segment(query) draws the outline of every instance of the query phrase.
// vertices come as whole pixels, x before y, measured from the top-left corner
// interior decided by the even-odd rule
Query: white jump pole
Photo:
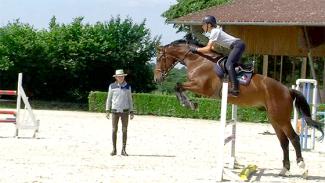
[[[16,109],[16,137],[18,136],[18,132],[19,126],[20,117],[21,101],[21,97],[20,86],[22,86],[22,73],[19,73],[18,76],[17,92]]]
[[[232,108],[232,122],[233,120],[232,129],[232,138],[233,136],[231,143],[230,149],[231,153],[230,152],[231,158],[230,156],[231,160],[231,161],[230,165],[232,169],[235,168],[236,159],[235,156],[235,152],[236,136],[236,130],[237,114],[237,105],[234,105],[233,103]]]
[[[35,138],[39,130],[39,120],[37,120],[32,110],[32,108],[30,104],[29,103],[28,98],[22,86],[22,73],[19,73],[18,77],[18,81],[17,92],[18,92],[17,99],[17,104],[16,127],[16,136],[18,136],[18,130],[23,129],[32,129],[34,130],[34,134],[33,137]],[[27,121],[23,121],[22,117],[21,116],[21,101],[23,101],[25,110],[28,114],[27,116],[31,119],[30,120],[28,124]]]
[[[228,83],[224,82],[222,87],[222,91],[221,110],[220,124],[219,135],[218,151],[219,150],[217,161],[218,162],[217,167],[217,181],[222,181],[223,177],[223,172],[224,164],[223,160],[224,148],[224,135],[226,123],[227,102],[228,87]]]
[[[296,90],[301,91],[300,89],[300,85],[303,84],[307,84],[309,83],[314,85],[312,96],[312,100],[311,105],[312,106],[311,110],[312,116],[311,116],[313,120],[316,120],[317,110],[317,81],[313,79],[300,79],[296,80]],[[305,127],[307,125],[305,125],[301,124],[301,133],[300,138],[301,142],[301,147],[303,150],[308,149],[307,140],[308,142],[308,127]],[[297,127],[298,119],[298,113],[296,108],[294,106],[294,123],[296,131],[297,132],[298,131]],[[314,149],[315,145],[315,128],[313,128],[313,131],[311,135],[311,139],[312,143],[310,149]],[[307,95],[311,94],[309,93],[310,89],[309,87],[309,91],[305,92],[306,94]],[[308,99],[310,96],[304,96]],[[304,130],[303,127],[304,127],[306,128]],[[302,123],[304,123],[303,120]]]
[[[230,148],[231,153],[229,154],[230,156],[229,168],[233,169],[235,164],[235,142],[236,132],[237,110],[237,106],[233,105],[232,106],[233,111],[232,112],[232,123],[231,121],[232,129],[232,133],[229,137],[225,138],[225,133],[227,122],[226,123],[227,109],[228,85],[228,82],[223,82],[222,90],[221,111],[220,124],[219,135],[218,150],[219,152],[217,158],[217,181],[220,181],[219,182],[223,180],[223,175],[224,173],[228,175],[233,180],[240,180],[239,176],[229,171],[224,168],[224,148],[227,143],[231,141],[232,141]]]

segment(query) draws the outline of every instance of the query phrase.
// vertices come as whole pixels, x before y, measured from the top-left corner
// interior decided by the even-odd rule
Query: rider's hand
[[[110,119],[110,113],[107,109],[106,114],[106,118],[109,119]]]
[[[134,117],[134,112],[132,111],[130,111],[130,119],[131,121]]]
[[[188,49],[193,53],[197,53],[198,51],[196,47],[192,47],[192,46]]]

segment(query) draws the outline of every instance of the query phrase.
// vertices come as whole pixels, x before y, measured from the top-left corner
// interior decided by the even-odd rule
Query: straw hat
[[[117,70],[115,71],[115,75],[113,75],[113,77],[120,76],[126,76],[127,74],[126,75],[122,69]]]

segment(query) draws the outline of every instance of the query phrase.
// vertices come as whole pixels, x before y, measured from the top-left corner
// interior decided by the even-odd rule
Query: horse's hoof
[[[191,110],[196,110],[195,104],[194,103],[190,103],[190,106]]]
[[[306,169],[304,169],[301,175],[302,175],[302,178],[307,179],[308,177],[308,170]]]
[[[198,107],[198,103],[193,103],[194,107],[194,109],[195,111]]]
[[[308,169],[306,169],[306,165],[305,165],[304,161],[300,161],[298,164],[298,168],[299,167],[301,172],[302,178],[307,179],[308,175]]]
[[[283,168],[279,174],[280,176],[289,177],[291,174],[289,170],[287,168],[283,167]]]
[[[305,165],[304,161],[300,161],[298,164],[298,167],[302,169],[305,169],[306,165]]]

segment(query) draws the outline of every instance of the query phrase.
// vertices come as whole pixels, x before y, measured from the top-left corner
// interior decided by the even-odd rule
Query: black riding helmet
[[[214,16],[208,15],[206,16],[202,19],[202,21],[203,23],[210,24],[214,27],[216,27],[216,18]]]

